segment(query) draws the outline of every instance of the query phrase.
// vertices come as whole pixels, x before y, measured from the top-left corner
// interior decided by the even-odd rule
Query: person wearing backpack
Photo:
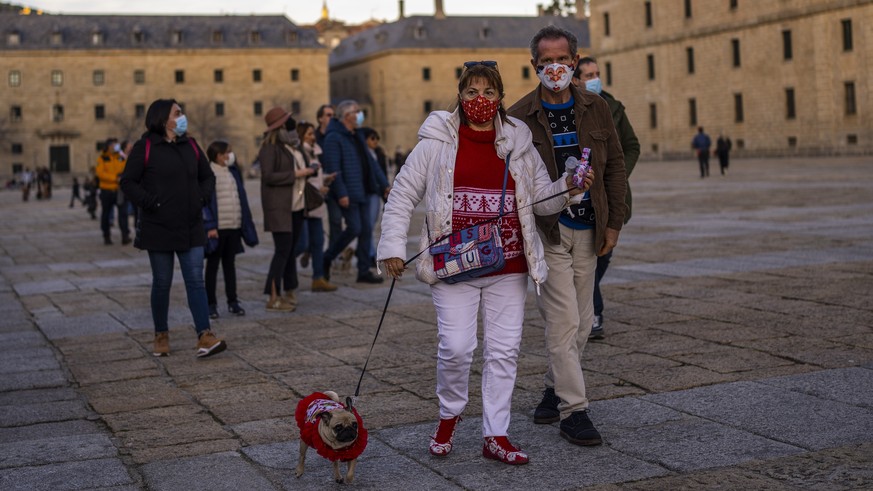
[[[174,265],[174,256],[178,257],[185,284],[188,302],[198,339],[196,355],[203,358],[226,350],[226,342],[211,331],[203,270],[206,235],[201,208],[210,201],[215,188],[215,178],[207,158],[197,144],[187,133],[187,120],[177,102],[172,99],[158,99],[151,104],[146,114],[145,123],[148,130],[134,146],[121,177],[121,188],[130,201],[141,210],[136,224],[135,247],[147,251],[152,271],[151,308],[155,331],[154,356],[165,356],[169,355],[168,313]]]

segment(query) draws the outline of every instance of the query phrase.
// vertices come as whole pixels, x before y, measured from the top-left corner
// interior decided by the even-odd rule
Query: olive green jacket
[[[606,91],[602,91],[600,95],[606,100],[611,112],[615,128],[617,133],[623,150],[626,175],[628,180],[638,160],[640,153],[640,143],[626,115],[623,104]],[[631,189],[628,182],[626,189],[626,193],[625,202],[627,206],[627,210],[624,219],[625,225],[630,220],[632,209],[632,198]]]

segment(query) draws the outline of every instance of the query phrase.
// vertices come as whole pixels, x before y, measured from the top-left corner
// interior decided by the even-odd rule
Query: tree
[[[214,102],[194,102],[187,105],[186,110],[190,131],[199,142],[204,149],[213,141],[218,140],[232,141],[231,130],[226,116],[219,116],[215,115]]]
[[[129,140],[132,141],[137,140],[144,131],[144,124],[142,118],[138,118],[133,114],[128,112],[119,106],[116,111],[107,117],[108,121],[113,125],[115,134],[106,135],[107,138],[112,137],[117,138],[121,141]]]
[[[543,7],[543,12],[545,15],[549,15],[566,17],[575,15],[576,11],[576,1],[574,0],[553,0],[550,5]],[[587,3],[587,0],[583,0],[583,3]]]

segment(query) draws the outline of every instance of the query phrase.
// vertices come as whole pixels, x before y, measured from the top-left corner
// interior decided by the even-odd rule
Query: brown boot
[[[153,355],[157,357],[168,356],[170,351],[169,344],[169,336],[167,331],[156,333],[154,341]]]
[[[210,330],[206,330],[199,336],[197,346],[197,357],[207,357],[221,352],[225,350],[227,346],[224,340],[215,336]]]
[[[339,288],[337,286],[332,284],[323,278],[317,278],[312,280],[312,284],[311,289],[314,292],[332,292],[337,290]]]
[[[298,303],[295,291],[293,290],[287,290],[281,300],[285,303],[292,306],[295,310]]]

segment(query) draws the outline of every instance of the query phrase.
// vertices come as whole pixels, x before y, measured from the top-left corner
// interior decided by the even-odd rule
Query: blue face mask
[[[181,136],[185,134],[187,130],[187,119],[185,115],[182,115],[175,119],[176,125],[173,131],[177,136]]]
[[[356,114],[356,125],[360,128],[363,124],[365,119],[365,115],[363,111],[358,111]]]
[[[602,83],[600,78],[593,78],[595,79],[586,80],[585,85],[587,90],[599,94],[602,92]]]

